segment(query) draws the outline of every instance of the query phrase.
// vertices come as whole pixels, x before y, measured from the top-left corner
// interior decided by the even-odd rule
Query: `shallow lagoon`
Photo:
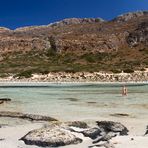
[[[12,98],[12,102],[1,105],[0,108],[1,111],[11,111],[27,113],[46,115],[56,118],[62,121],[73,120],[86,120],[88,121],[102,119],[115,118],[113,114],[125,114],[129,116],[128,118],[143,119],[148,118],[148,85],[144,84],[131,84],[127,86],[128,90],[128,96],[121,96],[121,90],[122,84],[95,84],[97,83],[92,84],[86,83],[88,84],[74,84],[70,83],[64,84],[65,83],[53,84],[48,83],[44,86],[39,85],[33,86],[11,86],[0,87],[0,98],[7,97]]]

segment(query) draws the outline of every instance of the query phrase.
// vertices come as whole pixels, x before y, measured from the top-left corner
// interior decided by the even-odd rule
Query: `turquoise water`
[[[7,97],[12,98],[12,102],[6,103],[0,106],[0,111],[14,111],[18,112],[38,114],[43,115],[47,115],[58,119],[63,121],[70,120],[96,120],[99,118],[107,118],[111,117],[110,114],[119,113],[129,114],[132,117],[141,119],[148,118],[148,85],[133,85],[127,86],[128,90],[128,95],[123,97],[121,94],[121,89],[122,85],[118,84],[119,85],[105,84],[65,84],[49,84],[44,87],[40,86],[32,87],[31,86],[25,87],[13,87],[15,86],[7,87],[0,87],[0,98]]]

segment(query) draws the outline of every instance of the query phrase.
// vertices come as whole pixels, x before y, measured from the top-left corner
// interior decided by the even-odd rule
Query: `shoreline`
[[[3,81],[5,82],[0,82],[0,87],[14,87],[12,86],[17,87],[47,87],[53,85],[53,86],[58,85],[71,85],[75,86],[80,85],[114,85],[118,86],[122,85],[135,86],[144,85],[148,85],[148,81],[140,82],[46,82],[36,81],[38,82],[31,81],[33,82],[29,81],[6,81],[8,82]]]
[[[8,76],[6,77],[0,78],[0,84],[15,83],[13,84],[24,83],[28,83],[32,84],[36,83],[41,84],[61,84],[59,83],[66,84],[70,83],[73,84],[80,84],[78,83],[85,84],[108,84],[125,84],[129,83],[130,84],[134,83],[139,84],[143,84],[148,83],[148,69],[145,70],[147,71],[136,71],[133,73],[116,73],[98,72],[78,72],[74,73],[60,72],[51,72],[47,74],[33,74],[29,77],[26,78],[26,76],[17,77],[16,78],[14,74],[8,74]]]

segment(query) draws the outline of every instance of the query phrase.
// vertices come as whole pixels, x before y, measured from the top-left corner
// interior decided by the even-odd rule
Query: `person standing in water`
[[[127,89],[124,85],[122,88],[122,96],[127,96]]]

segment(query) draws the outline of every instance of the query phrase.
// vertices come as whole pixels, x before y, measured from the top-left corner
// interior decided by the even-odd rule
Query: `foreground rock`
[[[144,135],[148,135],[148,125],[146,128],[146,131]]]
[[[40,129],[35,130],[31,131],[28,133],[23,137],[19,140],[23,140],[27,145],[35,145],[45,147],[47,146],[52,147],[56,147],[68,145],[73,144],[78,144],[82,142],[83,140],[80,138],[84,137],[88,137],[93,140],[92,143],[93,144],[97,144],[89,147],[98,146],[102,146],[109,148],[112,145],[113,148],[113,145],[110,142],[111,139],[119,134],[122,135],[127,135],[128,133],[128,129],[120,123],[109,121],[97,121],[97,123],[98,127],[89,127],[85,122],[75,121],[73,122],[67,122],[63,123],[59,122],[52,122],[49,124]],[[102,145],[102,141],[104,144]]]
[[[16,112],[0,112],[0,117],[5,117],[18,118],[27,120],[36,121],[58,121],[56,119],[46,116],[39,115],[27,114]]]
[[[12,100],[9,98],[0,98],[0,104],[2,104],[6,102],[10,102]]]
[[[105,131],[103,132],[110,133],[108,132],[119,133],[121,135],[128,135],[128,131],[129,132],[127,128],[123,125],[121,123],[110,121],[98,121],[96,122],[99,127]]]
[[[128,133],[128,129],[123,125],[121,123],[109,121],[97,121],[97,125],[98,125],[102,132],[101,131],[100,136],[97,137],[92,143],[96,145],[92,145],[88,147],[90,148],[97,147],[114,148],[115,148],[114,144],[110,141],[112,138],[117,136],[117,132],[118,133],[121,135],[127,135]]]
[[[77,137],[71,132],[67,130],[64,126],[56,124],[53,124],[47,127],[36,130],[34,130],[30,132],[19,140],[23,140],[27,145],[35,145],[44,147],[48,146],[53,147],[63,146],[73,144],[77,144],[82,142],[82,139],[81,139]]]

